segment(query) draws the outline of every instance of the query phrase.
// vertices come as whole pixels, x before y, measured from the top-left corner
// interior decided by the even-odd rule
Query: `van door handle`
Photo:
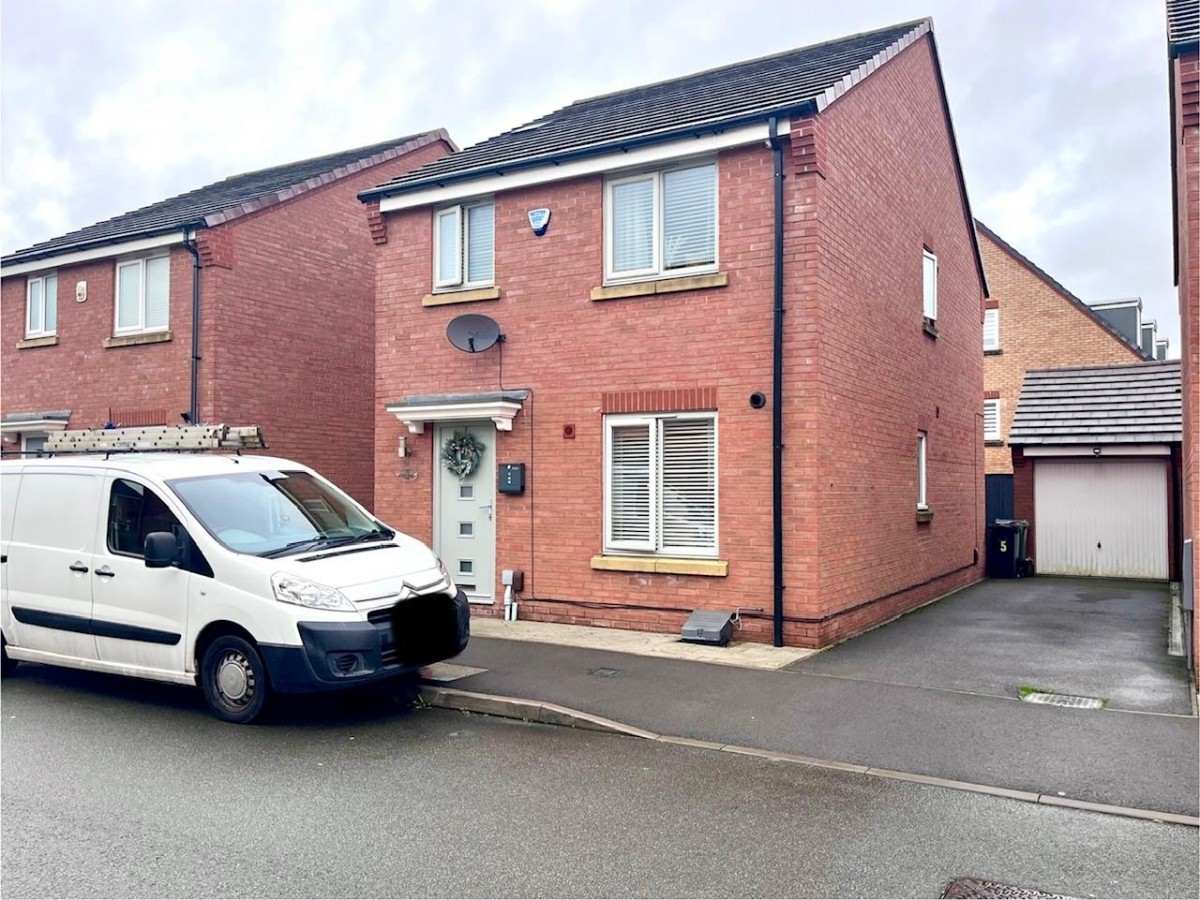
[[[116,573],[106,565],[96,570],[95,575],[102,577],[114,577]]]
[[[69,566],[69,570],[79,573],[86,573],[89,571],[88,567],[77,561]]]

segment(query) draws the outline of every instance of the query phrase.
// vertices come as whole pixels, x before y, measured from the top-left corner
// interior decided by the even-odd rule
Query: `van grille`
[[[420,666],[447,658],[457,652],[460,629],[459,613],[453,597],[445,593],[408,598],[391,607],[370,611],[368,618],[381,632],[381,663],[385,666],[395,665]]]

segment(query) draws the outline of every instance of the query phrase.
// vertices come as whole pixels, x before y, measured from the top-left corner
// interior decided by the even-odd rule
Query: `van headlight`
[[[310,608],[334,611],[355,611],[356,606],[337,589],[326,586],[283,572],[272,575],[271,580],[276,599],[282,602]]]

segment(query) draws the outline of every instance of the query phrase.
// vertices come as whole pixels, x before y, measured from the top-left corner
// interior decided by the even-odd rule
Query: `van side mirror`
[[[152,532],[146,536],[144,544],[144,560],[147,568],[160,568],[169,567],[176,562],[179,556],[179,546],[175,535],[170,532]]]

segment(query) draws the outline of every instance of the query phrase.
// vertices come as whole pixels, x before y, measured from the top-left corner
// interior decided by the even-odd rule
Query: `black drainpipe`
[[[783,516],[782,465],[783,441],[782,415],[783,375],[783,324],[785,311],[783,303],[783,150],[778,135],[778,118],[773,116],[769,121],[769,141],[774,157],[774,326],[772,424],[773,432],[773,516],[774,604],[773,608],[774,646],[783,647],[783,603],[784,587],[783,564]]]
[[[200,254],[194,242],[189,236],[189,229],[184,227],[183,246],[193,257],[192,288],[192,320],[189,423],[199,425],[198,406],[198,380],[200,355],[199,350],[200,316]]]

